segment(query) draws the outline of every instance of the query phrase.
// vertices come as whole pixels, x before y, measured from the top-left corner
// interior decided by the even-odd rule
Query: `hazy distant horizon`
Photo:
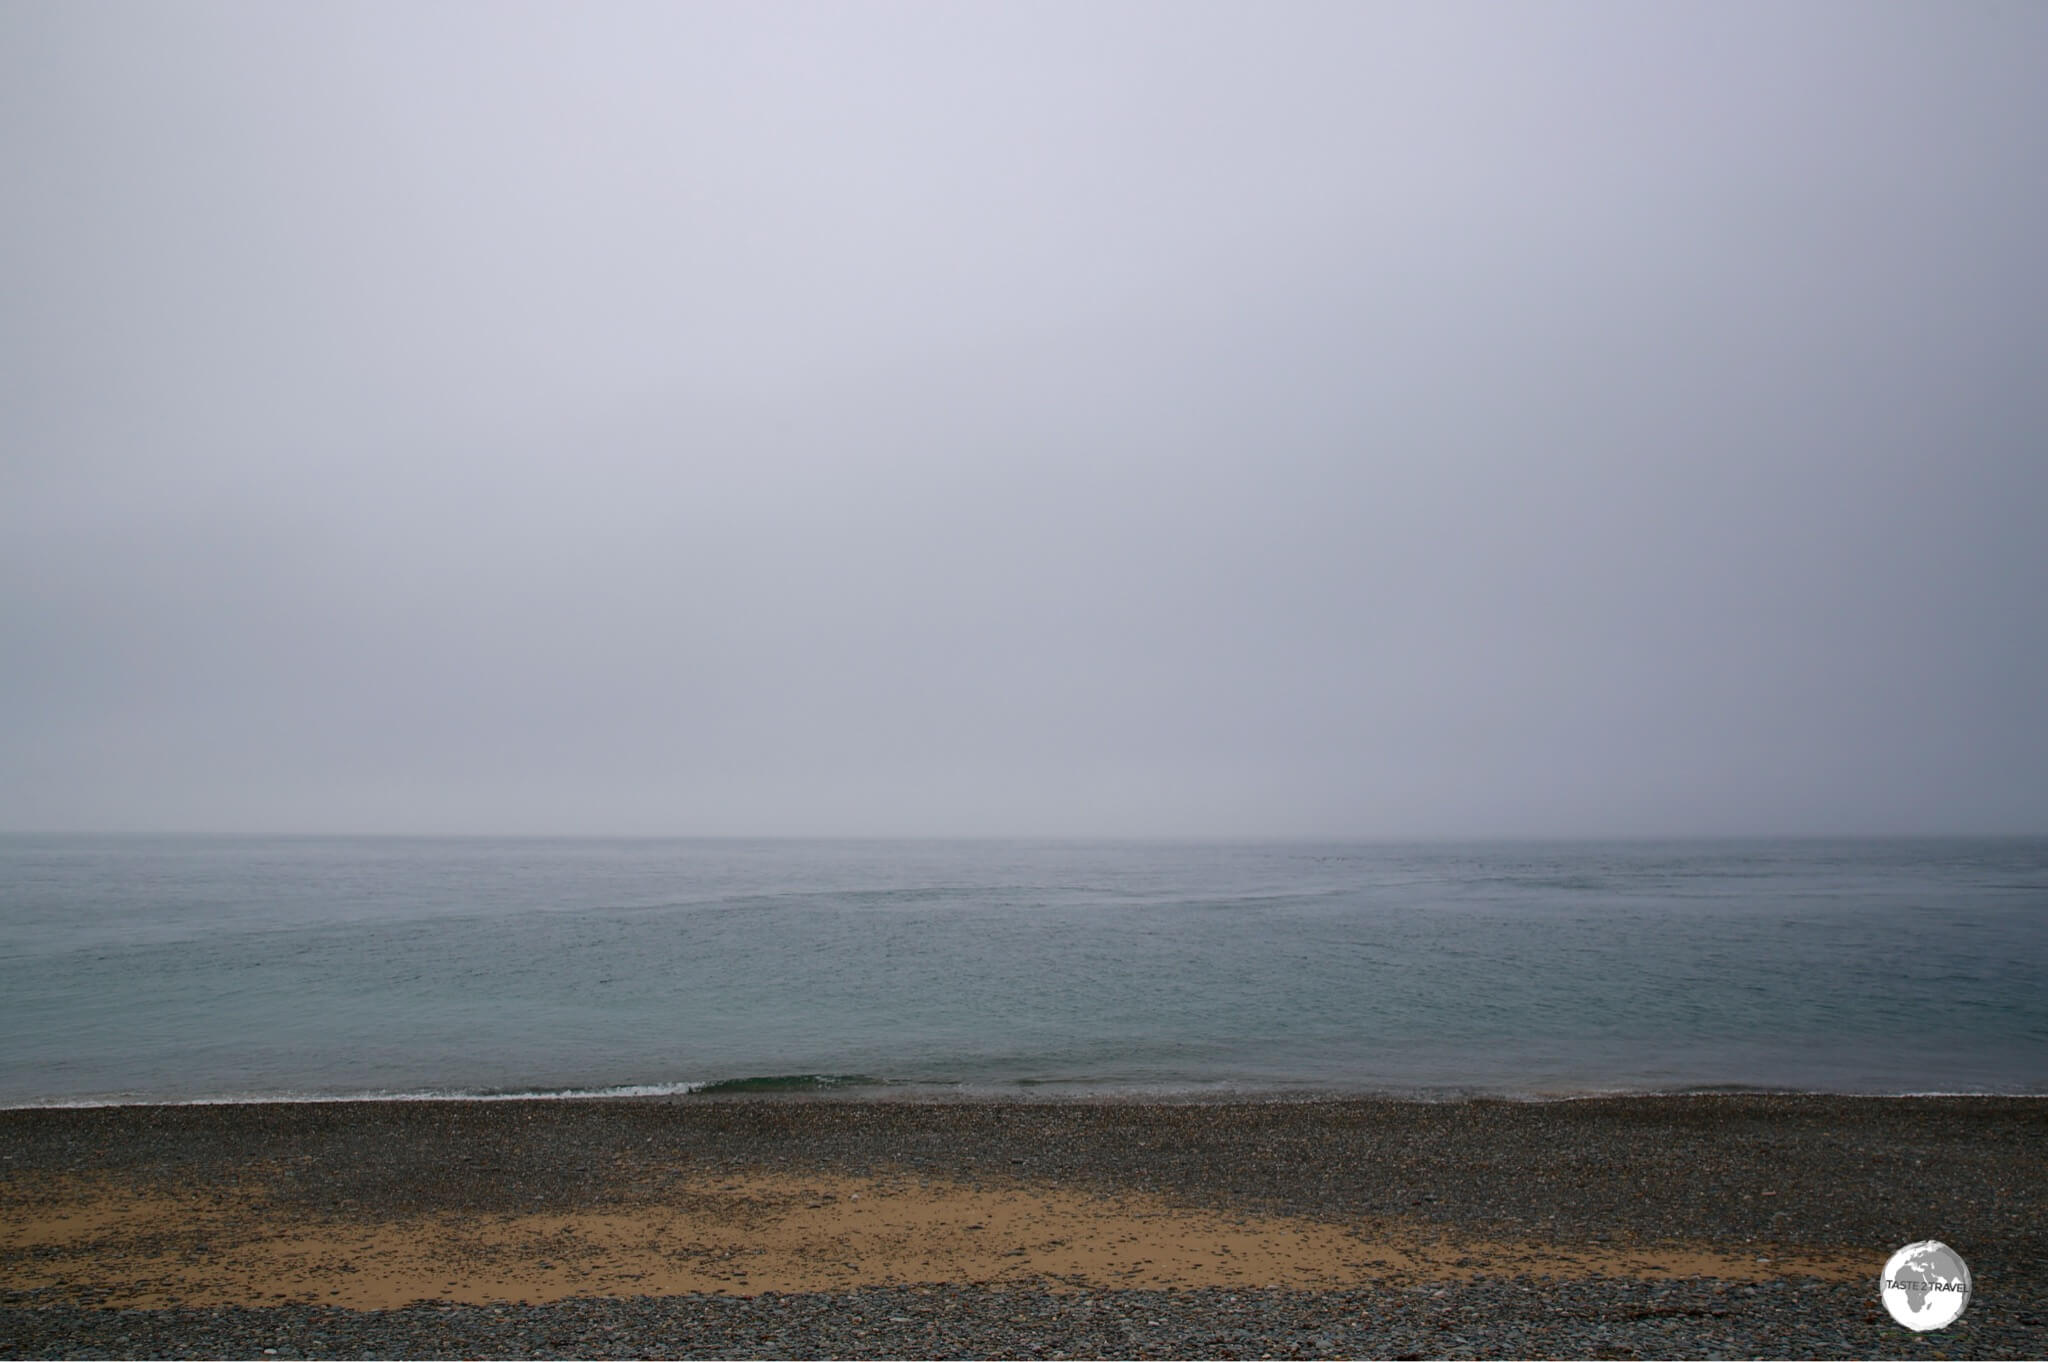
[[[107,827],[0,827],[0,839],[144,839],[211,841],[278,841],[673,842],[780,842],[1062,844],[1319,845],[1373,847],[1484,845],[1637,845],[1702,843],[1935,842],[2019,842],[2048,840],[2048,832],[2029,830],[1999,831],[1943,830],[1904,831],[1550,832],[1424,832],[1408,833],[1280,832],[915,832],[461,831],[433,831]]]
[[[248,833],[1458,838],[2042,834],[2048,823],[2048,5],[1070,3],[73,6],[0,6],[0,168],[12,190],[0,313],[0,828]]]

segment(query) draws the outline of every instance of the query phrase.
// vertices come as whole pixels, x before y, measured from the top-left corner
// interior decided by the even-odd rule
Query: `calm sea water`
[[[0,1103],[345,1094],[504,1093],[643,1088],[810,1074],[1001,1092],[1304,1090],[1541,1093],[1741,1086],[1825,1091],[2048,1091],[2048,840],[1447,845],[74,838],[0,837]]]

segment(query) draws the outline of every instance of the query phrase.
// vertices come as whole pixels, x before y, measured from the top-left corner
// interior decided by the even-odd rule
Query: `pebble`
[[[1730,1246],[1764,1260],[1780,1245],[1867,1246],[1875,1265],[1900,1244],[1937,1236],[1964,1253],[1978,1286],[1967,1313],[1950,1328],[1922,1336],[1893,1324],[1871,1282],[1488,1278],[1450,1283],[1379,1282],[1335,1292],[1280,1290],[1058,1291],[965,1285],[871,1287],[828,1293],[601,1298],[528,1306],[427,1303],[377,1312],[298,1304],[251,1308],[126,1309],[97,1305],[89,1292],[0,1290],[0,1355],[63,1357],[1152,1357],[2048,1357],[2048,1103],[2037,1099],[1870,1099],[1739,1094],[1534,1103],[1341,1100],[1193,1103],[635,1099],[525,1103],[339,1103],[0,1111],[7,1195],[31,1198],[45,1177],[136,1176],[196,1187],[251,1184],[281,1210],[463,1215],[529,1208],[582,1209],[614,1195],[661,1197],[677,1186],[731,1185],[754,1169],[887,1174],[994,1185],[1041,1178],[1097,1195],[1148,1189],[1199,1205],[1366,1225],[1375,1217],[1576,1245],[1679,1241]]]
[[[11,1357],[90,1358],[166,1357],[390,1358],[472,1355],[513,1358],[1134,1357],[1590,1357],[2000,1358],[2048,1355],[2048,1323],[1980,1302],[1947,1330],[1919,1336],[1892,1324],[1865,1287],[1772,1282],[1737,1298],[1721,1283],[1480,1279],[1421,1294],[1389,1285],[1337,1292],[1202,1290],[1056,1293],[969,1287],[864,1288],[860,1292],[582,1299],[541,1306],[471,1306],[429,1302],[383,1312],[294,1305],[257,1309],[103,1309],[32,1302],[33,1293],[0,1293],[0,1351]]]

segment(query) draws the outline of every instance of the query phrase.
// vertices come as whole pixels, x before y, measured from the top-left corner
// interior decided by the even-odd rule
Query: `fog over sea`
[[[704,1084],[1009,1094],[1372,1092],[1535,1095],[1737,1087],[1858,1092],[2048,1092],[2048,839],[1456,844],[111,838],[0,837],[0,1103],[673,1090]]]

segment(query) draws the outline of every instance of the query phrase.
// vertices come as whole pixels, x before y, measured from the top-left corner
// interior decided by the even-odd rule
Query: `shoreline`
[[[0,1104],[0,1113],[156,1108],[366,1105],[430,1103],[540,1103],[574,1101],[806,1101],[847,1103],[1073,1105],[1101,1104],[1178,1106],[1352,1102],[1410,1103],[1424,1105],[1495,1102],[1531,1105],[1612,1100],[1656,1101],[1719,1097],[1753,1097],[1866,1101],[1950,1100],[2048,1101],[2048,1090],[1925,1089],[1886,1091],[1716,1084],[1665,1088],[1604,1087],[1566,1090],[1512,1090],[1454,1086],[1432,1089],[1231,1086],[1137,1087],[1039,1082],[984,1086],[892,1080],[784,1085],[781,1080],[735,1079],[551,1089],[358,1091],[334,1093],[219,1094],[192,1096],[97,1096],[34,1099]]]
[[[1535,1356],[1594,1352],[1587,1333],[1544,1335],[1546,1294],[1612,1302],[1603,1329],[1685,1325],[1652,1353],[1688,1352],[1687,1339],[1768,1324],[1764,1343],[1700,1343],[1707,1350],[1853,1354],[2014,1356],[2048,1350],[2048,1105],[2027,1097],[1867,1097],[1730,1094],[1426,1101],[1350,1097],[1188,1102],[865,1099],[847,1094],[744,1094],[674,1097],[138,1105],[0,1110],[0,1352],[45,1353],[135,1327],[140,1353],[177,1353],[207,1329],[319,1317],[323,1336],[362,1327],[388,1351],[459,1351],[504,1310],[544,1333],[550,1320],[684,1315],[759,1328],[767,1310],[814,1311],[816,1340],[856,1296],[944,1300],[970,1330],[945,1351],[1013,1353],[997,1316],[1023,1300],[1075,1317],[1141,1299],[1175,1352],[1224,1352],[1191,1332],[1247,1294],[1342,1341],[1331,1303],[1371,1297],[1466,1302],[1460,1319]],[[1978,1293],[1958,1325],[1921,1339],[1884,1318],[1873,1283],[1897,1246],[1932,1236],[1952,1244],[1971,1265]],[[925,1355],[935,1345],[886,1321],[879,1332],[833,1335],[819,1350]],[[1743,1322],[1743,1301],[1779,1301],[1781,1318]],[[401,1347],[386,1329],[428,1329],[436,1343]],[[630,1354],[668,1351],[662,1339],[636,1336]],[[711,1353],[758,1350],[731,1333]],[[771,1356],[812,1350],[779,1334]],[[1409,1352],[1352,1341],[1338,1351]]]

